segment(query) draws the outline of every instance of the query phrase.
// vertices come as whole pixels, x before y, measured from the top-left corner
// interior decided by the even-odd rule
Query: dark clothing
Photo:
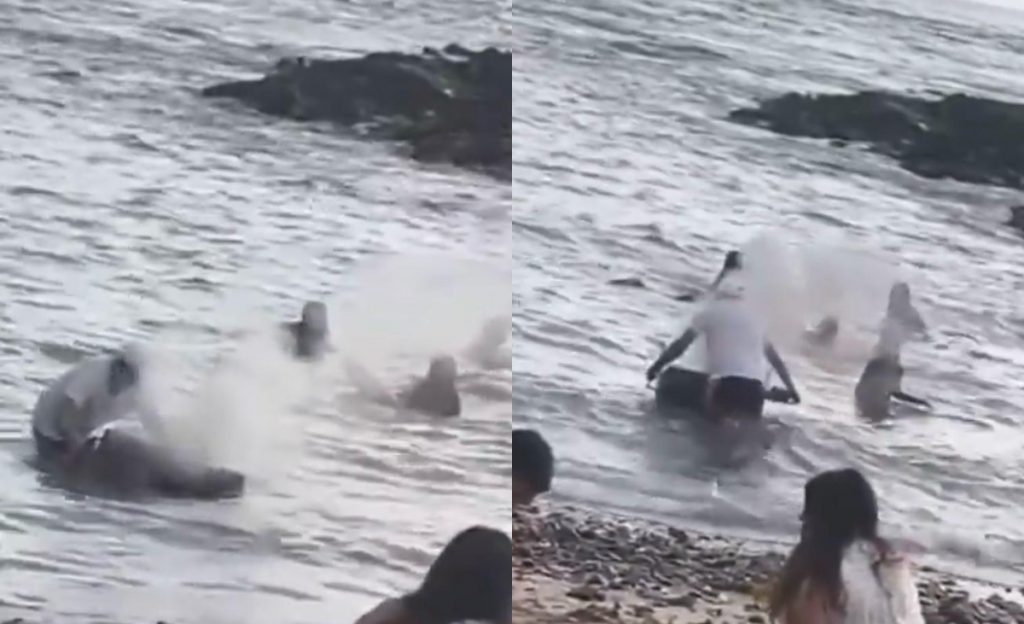
[[[761,381],[754,379],[735,377],[724,377],[714,382],[710,398],[709,412],[714,416],[721,417],[738,417],[756,419],[762,417],[765,399],[764,387]]]
[[[47,463],[58,462],[67,457],[70,450],[69,446],[66,441],[52,439],[42,434],[33,427],[33,436],[35,440],[37,454],[40,460]]]

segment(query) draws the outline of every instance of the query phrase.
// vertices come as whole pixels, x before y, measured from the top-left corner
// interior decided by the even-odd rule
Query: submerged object
[[[95,492],[129,497],[156,496],[210,500],[238,497],[244,492],[245,476],[233,470],[208,466],[185,460],[163,446],[155,443],[135,428],[112,423],[97,430],[62,462],[51,462],[51,468],[71,486]]]

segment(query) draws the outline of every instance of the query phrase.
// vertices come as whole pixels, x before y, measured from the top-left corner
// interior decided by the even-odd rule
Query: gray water
[[[259,331],[295,316],[306,298],[330,301],[339,347],[397,387],[425,369],[429,354],[461,349],[487,315],[509,311],[507,261],[511,186],[451,168],[418,166],[387,144],[367,142],[325,128],[278,121],[196,96],[199,88],[220,80],[259,75],[284,54],[352,55],[387,49],[415,50],[424,45],[504,43],[494,26],[493,6],[439,2],[397,3],[122,1],[79,3],[14,0],[0,3],[0,325],[4,334],[0,391],[0,619],[23,617],[32,622],[230,624],[349,622],[381,597],[412,589],[440,547],[456,532],[474,523],[509,525],[509,372],[469,370],[463,420],[442,424],[369,406],[354,396],[336,359],[312,368],[289,363],[261,340]],[[29,465],[28,414],[40,390],[82,355],[117,347],[127,340],[145,341],[160,357],[166,401],[207,419],[225,460],[252,475],[245,498],[223,503],[123,502],[73,496],[40,478]],[[382,268],[377,259],[398,256]]]
[[[819,470],[852,464],[866,471],[879,490],[887,533],[921,542],[932,561],[965,573],[1019,583],[1024,572],[1024,434],[1024,400],[1019,377],[1024,358],[1023,240],[1001,224],[1019,195],[1003,190],[916,178],[882,156],[734,125],[724,119],[729,110],[792,90],[840,92],[877,87],[922,93],[963,91],[1024,102],[1023,9],[957,0],[763,0],[597,0],[577,3],[519,2],[506,13],[515,47],[516,141],[514,248],[517,259],[515,421],[541,428],[559,451],[558,497],[588,506],[770,541],[791,540],[797,532],[803,481]],[[680,332],[695,308],[670,296],[709,284],[727,248],[750,247],[762,263],[759,275],[779,294],[769,305],[780,343],[805,397],[798,408],[771,406],[773,448],[724,460],[686,427],[654,417],[642,375],[663,344]],[[933,400],[934,414],[908,413],[882,426],[860,422],[854,415],[851,390],[871,345],[868,330],[853,332],[833,354],[808,352],[794,337],[795,327],[818,319],[831,299],[849,321],[875,327],[884,313],[886,290],[896,277],[909,280],[932,331],[932,342],[906,347],[907,389]],[[642,276],[647,290],[612,288],[609,279]]]
[[[1024,319],[1017,310],[1024,246],[999,224],[1014,193],[914,178],[883,158],[732,125],[722,119],[729,109],[791,89],[838,90],[873,87],[972,92],[1022,100],[1021,12],[969,2],[785,2],[389,3],[115,2],[47,4],[15,0],[0,5],[0,153],[2,325],[7,336],[0,370],[5,497],[0,516],[0,615],[49,622],[346,622],[383,595],[410,588],[450,534],[473,522],[508,525],[508,420],[532,424],[548,434],[560,454],[557,499],[773,541],[794,535],[802,480],[819,469],[849,462],[863,467],[879,486],[888,530],[923,541],[938,560],[964,571],[1019,581],[1024,550],[1021,394],[1015,371],[1023,362]],[[934,400],[937,411],[877,427],[856,421],[848,395],[870,337],[856,335],[834,355],[806,353],[786,333],[780,341],[804,391],[804,406],[773,409],[774,447],[725,466],[709,459],[690,431],[652,416],[641,373],[693,310],[668,295],[706,284],[725,250],[760,238],[786,250],[801,279],[771,279],[808,292],[774,311],[783,329],[812,318],[837,283],[846,314],[869,325],[877,320],[888,279],[900,274],[914,285],[934,341],[907,349],[908,386]],[[152,341],[193,387],[224,357],[237,368],[218,389],[242,451],[220,441],[230,459],[253,470],[251,489],[243,500],[212,504],[116,502],[70,496],[42,480],[28,465],[27,413],[41,387],[83,353],[114,347],[129,338]],[[281,122],[196,97],[196,89],[217,80],[260,73],[282,54],[351,54],[449,43],[511,45],[515,54],[517,163],[513,185],[450,169],[412,164],[390,146],[361,141],[322,127]],[[368,407],[352,397],[334,361],[312,370],[282,362],[243,334],[293,314],[304,298],[328,298],[346,343],[397,384],[414,374],[429,352],[462,346],[482,318],[509,305],[492,291],[509,283],[465,268],[466,257],[515,264],[515,403],[503,372],[475,372],[465,420],[443,425]],[[364,268],[374,256],[442,252],[448,292],[407,266],[381,275]],[[612,289],[609,278],[642,275],[648,291]]]

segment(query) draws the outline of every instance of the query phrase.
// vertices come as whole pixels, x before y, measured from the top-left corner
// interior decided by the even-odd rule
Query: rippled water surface
[[[805,0],[721,1],[601,0],[583,3],[515,3],[507,14],[515,49],[516,209],[512,216],[517,261],[515,419],[544,429],[560,452],[559,495],[570,500],[631,514],[675,521],[771,540],[795,536],[804,479],[818,470],[851,463],[866,470],[879,487],[889,532],[918,540],[949,566],[1014,582],[1024,571],[1024,462],[1024,400],[1019,377],[1024,358],[1024,319],[1021,315],[1024,241],[1000,224],[1018,197],[1008,191],[918,179],[880,156],[738,126],[724,120],[728,110],[792,90],[840,92],[867,88],[972,93],[1024,101],[1022,12],[990,4],[964,2]],[[784,259],[761,273],[800,297],[777,300],[773,316],[799,323],[814,321],[829,296],[840,296],[853,321],[870,324],[880,321],[890,280],[900,275],[913,285],[922,312],[932,325],[932,342],[906,348],[907,388],[934,399],[934,414],[910,415],[879,427],[854,417],[852,387],[870,345],[870,335],[856,333],[834,354],[810,353],[784,331],[779,339],[805,396],[800,408],[772,407],[773,448],[724,462],[685,428],[652,416],[642,374],[664,342],[681,329],[694,310],[670,296],[709,283],[726,249],[750,243],[762,258]],[[609,279],[642,276],[647,290],[612,288]]]
[[[264,430],[261,443],[275,452],[248,460],[253,476],[245,499],[215,504],[114,502],[72,496],[41,480],[29,466],[28,413],[40,389],[81,355],[140,339],[170,347],[183,379],[200,380],[215,360],[239,348],[240,332],[296,315],[304,299],[328,298],[339,318],[355,319],[337,340],[408,335],[389,344],[396,383],[419,371],[435,348],[459,348],[487,314],[509,310],[507,277],[495,298],[473,277],[466,261],[436,263],[449,285],[426,286],[407,270],[383,283],[359,277],[370,257],[393,253],[477,259],[501,266],[507,259],[511,186],[473,173],[417,166],[391,146],[358,140],[326,128],[281,122],[197,96],[198,89],[215,81],[260,74],[283,54],[349,54],[447,44],[502,44],[492,5],[466,3],[105,1],[87,3],[14,1],[0,3],[0,319],[5,339],[0,367],[3,504],[0,513],[0,619],[21,616],[35,622],[319,623],[348,622],[379,597],[412,588],[441,545],[469,523],[507,526],[510,407],[508,371],[473,372],[476,391],[467,391],[465,419],[442,424],[359,406],[332,363],[311,371],[261,351],[230,379],[220,405],[253,416],[242,430]],[[465,297],[465,332],[449,331],[436,341],[432,327]],[[432,303],[400,300],[403,291],[423,293]],[[241,439],[220,441],[224,447],[243,447]],[[277,435],[288,444],[266,446]]]

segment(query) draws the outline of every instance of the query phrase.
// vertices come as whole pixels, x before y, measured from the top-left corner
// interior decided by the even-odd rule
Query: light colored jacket
[[[867,541],[857,541],[848,547],[843,559],[841,571],[845,598],[843,624],[924,624],[918,593],[910,561],[896,553],[883,557],[876,545]]]

